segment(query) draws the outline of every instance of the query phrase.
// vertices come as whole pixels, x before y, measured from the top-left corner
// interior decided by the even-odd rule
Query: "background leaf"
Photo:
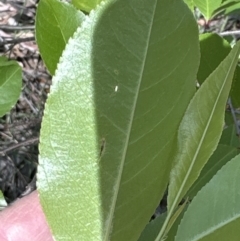
[[[217,14],[221,14],[221,13],[226,15],[229,11],[229,10],[232,11],[229,9],[234,9],[236,4],[240,1],[239,0],[233,1],[235,0],[229,0],[225,1],[222,1],[222,3],[219,8],[215,9],[214,14],[212,15],[216,16]]]
[[[174,0],[146,0],[142,1],[130,0],[124,1],[120,0],[108,5],[102,5],[87,18],[67,45],[57,70],[46,106],[42,125],[40,147],[40,163],[38,171],[38,189],[43,208],[56,240],[66,239],[73,240],[136,240],[154,212],[167,186],[175,144],[177,128],[189,102],[195,91],[195,83],[199,60],[198,29],[192,14],[182,1]]]
[[[202,190],[197,195],[193,200],[185,214],[177,232],[176,241],[191,241],[196,240],[207,241],[224,240],[239,241],[240,231],[239,227],[240,223],[240,211],[239,207],[240,199],[239,185],[240,179],[240,154],[224,166]]]
[[[215,149],[220,138],[224,122],[224,117],[225,107],[230,89],[233,76],[238,59],[240,42],[238,43],[230,53],[212,74],[208,78],[203,84],[197,92],[190,103],[181,123],[179,128],[178,139],[178,153],[176,157],[176,163],[171,171],[168,198],[168,206],[170,210],[173,210],[195,181],[199,175],[202,169]]]
[[[173,225],[168,233],[166,237],[166,240],[164,241],[175,241],[175,236],[176,236],[179,225],[188,207],[188,204],[187,204],[184,209],[177,218]]]
[[[218,35],[216,34],[210,33],[200,34],[200,47],[201,55],[200,64],[197,76],[197,80],[201,85],[207,77],[214,71],[221,62],[228,54],[230,52],[231,48],[230,44],[224,39]],[[237,67],[234,75],[232,87],[230,95],[233,103],[235,107],[239,107],[240,105],[240,96],[238,92],[240,88],[240,68],[238,65]]]
[[[228,1],[230,2],[224,6],[225,9],[224,14],[226,15],[235,14],[239,14],[240,12],[240,4],[239,0],[235,0],[237,1],[231,1],[233,2]]]
[[[56,0],[40,0],[37,10],[36,19],[36,39],[42,58],[52,76],[57,68],[57,64],[64,48],[69,39],[80,25],[84,19],[84,14],[77,10],[70,4]]]
[[[240,146],[240,140],[238,136],[237,137],[236,127],[233,123],[232,125],[230,125],[226,128],[223,130],[222,135],[220,141],[220,143],[226,145],[231,146],[237,148],[239,148]]]
[[[138,241],[155,241],[160,230],[161,230],[161,226],[162,227],[167,215],[167,212],[162,214],[147,224],[147,225],[143,231]],[[186,210],[187,210],[188,204],[184,207],[184,209],[179,215],[173,224],[173,225],[171,228],[164,241],[174,241],[178,228],[179,225],[181,221]],[[180,209],[182,208],[180,205]]]
[[[147,224],[147,225],[141,234],[140,239],[139,237],[138,241],[154,241],[156,238],[162,226],[167,215],[166,214],[168,213],[163,213],[152,221]]]
[[[202,84],[209,75],[214,71],[224,58],[228,55],[231,50],[231,47],[229,43],[218,35],[216,34],[208,33],[204,33],[206,34],[202,34],[199,36],[200,42],[200,48],[201,56],[199,70],[198,69],[197,79],[200,84]]]
[[[234,124],[234,122],[232,114],[230,110],[226,110],[228,111],[225,111],[225,124],[226,126],[230,126],[230,125]]]
[[[102,1],[104,0],[72,0],[72,4],[78,9],[88,12],[89,12],[93,9],[96,8],[97,5]]]
[[[22,84],[22,73],[21,68],[16,61],[9,61],[4,57],[0,57],[0,77],[1,75],[0,82],[0,97],[1,95],[0,102],[0,117],[1,117],[7,113],[15,104],[20,96]]]
[[[200,175],[196,181],[190,189],[186,195],[187,198],[188,196],[190,200],[194,198],[194,197],[202,187],[206,185],[217,172],[229,161],[238,154],[238,153],[237,149],[231,146],[230,146],[219,144],[217,148],[207,163],[202,170]]]
[[[187,4],[191,11],[194,11],[194,0],[185,0],[183,1]]]
[[[222,0],[194,0],[195,6],[199,9],[206,19],[207,20],[209,20],[211,17],[214,11],[221,6],[221,4]]]

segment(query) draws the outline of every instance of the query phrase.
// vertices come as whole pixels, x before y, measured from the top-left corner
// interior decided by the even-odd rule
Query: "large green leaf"
[[[73,34],[76,30],[81,24],[84,19],[84,14],[77,10],[70,4],[56,0],[40,0],[37,10],[36,19],[36,38],[41,55],[50,73],[53,75],[57,67],[58,62],[68,40]]]
[[[163,236],[164,231],[171,215],[178,204],[197,178],[205,164],[216,148],[221,135],[224,122],[224,114],[226,102],[228,97],[234,72],[237,62],[240,50],[239,46],[239,42],[225,59],[203,84],[197,92],[190,103],[181,123],[179,128],[178,139],[178,150],[174,167],[171,171],[168,198],[168,208],[169,213],[165,223],[159,235],[159,238]]]
[[[192,14],[184,3],[178,0],[119,0],[111,4],[103,4],[84,21],[81,27],[67,45],[57,70],[46,106],[40,138],[40,163],[38,173],[38,188],[43,208],[56,240],[126,240],[130,241],[137,239],[157,206],[166,189],[173,157],[173,149],[176,144],[176,134],[180,121],[195,90],[196,75],[199,62],[198,29]]]
[[[9,61],[4,57],[0,57],[0,108],[0,117],[1,117],[7,113],[16,103],[19,97],[21,92],[22,82],[22,73],[21,68],[16,61]]]
[[[72,0],[72,4],[78,9],[88,12],[89,12],[93,9],[102,1],[104,0]]]
[[[231,47],[229,43],[218,35],[216,34],[210,33],[200,34],[200,45],[201,57],[200,64],[197,76],[197,79],[200,84],[214,71],[221,62],[229,53],[231,49]]]
[[[221,4],[222,0],[194,0],[194,2],[195,6],[199,9],[206,19],[209,20],[211,17],[214,11],[221,6]]]
[[[202,187],[206,185],[217,172],[218,171],[229,161],[238,154],[237,149],[231,146],[230,146],[219,144],[216,150],[202,170],[200,175],[197,180],[193,185],[188,192],[186,196],[190,198],[191,200],[195,196]]]
[[[239,209],[240,197],[239,187],[240,179],[240,154],[224,166],[202,190],[197,195],[193,200],[185,214],[177,232],[176,241],[216,241],[224,241],[228,240],[235,241],[239,241],[240,233],[240,207]]]

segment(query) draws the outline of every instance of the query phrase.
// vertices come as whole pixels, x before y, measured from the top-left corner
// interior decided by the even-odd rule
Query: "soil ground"
[[[34,35],[34,29],[37,0],[14,0],[12,1],[0,1],[0,54],[5,56],[12,60],[16,60],[22,68],[23,72],[22,77],[22,91],[19,100],[11,111],[0,119],[0,150],[3,154],[0,158],[0,188],[3,192],[8,203],[12,202],[24,192],[29,182],[33,181],[34,186],[36,170],[38,161],[38,140],[44,106],[51,83],[51,77],[47,71],[40,56]]]

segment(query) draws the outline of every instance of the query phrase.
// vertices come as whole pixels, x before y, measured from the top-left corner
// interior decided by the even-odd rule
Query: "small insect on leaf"
[[[105,138],[102,138],[101,141],[100,153],[100,157],[102,157],[103,154],[105,149],[105,145],[106,143]]]

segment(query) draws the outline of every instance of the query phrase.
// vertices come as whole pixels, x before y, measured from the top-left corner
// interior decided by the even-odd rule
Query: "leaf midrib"
[[[67,42],[67,39],[66,39],[64,34],[62,30],[62,27],[58,19],[58,17],[55,13],[55,9],[52,5],[50,1],[50,4],[49,4],[53,12],[56,23],[57,21],[58,26],[57,26],[60,31],[60,32],[62,36],[63,41],[64,39],[65,46]],[[64,4],[66,3],[62,2],[60,3]]]
[[[140,72],[136,96],[135,94],[135,99],[133,105],[133,110],[130,118],[130,122],[129,127],[127,131],[127,136],[125,144],[121,161],[119,175],[118,173],[116,184],[116,190],[117,190],[114,194],[112,204],[110,208],[110,218],[108,219],[105,237],[104,238],[105,241],[108,241],[111,233],[112,227],[112,223],[114,215],[115,207],[116,207],[117,199],[119,193],[119,189],[122,177],[124,167],[124,163],[126,158],[127,151],[129,144],[130,136],[133,123],[134,116],[136,109],[137,102],[139,94],[139,92],[143,77],[144,67],[146,62],[150,39],[152,30],[153,22],[155,15],[158,1],[156,0],[155,1],[155,5],[153,9],[153,13],[147,38],[144,57],[143,59],[142,66]]]

